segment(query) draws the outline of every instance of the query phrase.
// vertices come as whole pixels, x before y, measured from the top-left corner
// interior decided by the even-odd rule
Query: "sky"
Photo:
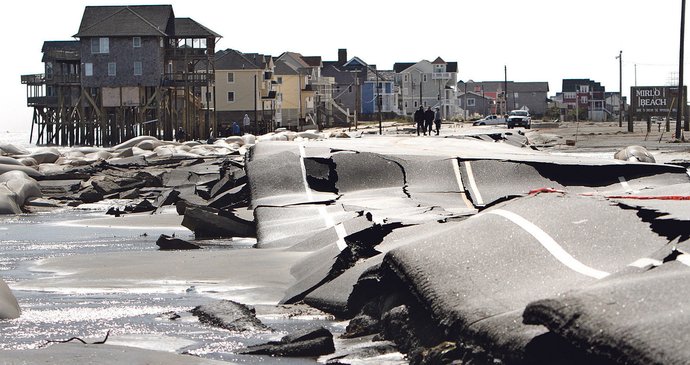
[[[71,40],[78,29],[85,6],[171,4],[176,17],[189,17],[221,35],[217,50],[231,48],[246,53],[259,53],[276,56],[286,51],[296,52],[306,56],[321,56],[324,61],[337,60],[338,49],[346,48],[349,58],[356,56],[381,70],[392,69],[395,62],[434,61],[438,56],[447,62],[458,62],[458,80],[491,81],[503,80],[506,69],[508,81],[532,81],[549,82],[550,96],[560,91],[563,78],[588,78],[601,83],[609,91],[619,91],[619,70],[622,70],[623,95],[627,96],[631,86],[655,86],[677,84],[680,41],[681,0],[584,0],[570,1],[546,0],[497,0],[489,1],[447,0],[424,1],[354,0],[345,1],[311,0],[267,0],[257,1],[217,0],[137,1],[131,2],[92,0],[22,0],[4,8],[0,29],[4,35],[0,81],[3,86],[0,101],[0,131],[28,131],[31,127],[32,109],[26,106],[26,86],[20,83],[20,75],[44,73],[41,50],[44,40]],[[683,65],[688,75],[689,53]],[[622,50],[622,68],[617,57]],[[689,83],[690,77],[684,77],[684,85]]]

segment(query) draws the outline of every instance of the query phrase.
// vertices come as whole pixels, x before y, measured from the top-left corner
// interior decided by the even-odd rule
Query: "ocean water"
[[[20,147],[28,149],[35,148],[35,135],[33,138],[33,143],[30,142],[31,136],[30,129],[25,132],[21,132],[5,131],[0,132],[0,144],[6,144],[8,143]]]
[[[206,358],[251,364],[266,363],[299,364],[314,364],[315,360],[235,355],[233,351],[244,346],[276,340],[295,329],[313,325],[323,325],[335,331],[342,331],[339,325],[325,318],[291,320],[279,317],[264,319],[264,323],[278,331],[271,333],[237,333],[202,324],[189,311],[196,306],[214,301],[203,293],[198,293],[192,288],[172,292],[165,290],[145,289],[134,292],[114,291],[110,288],[90,289],[85,292],[56,290],[49,288],[24,290],[21,283],[28,280],[36,281],[56,273],[36,271],[34,267],[38,261],[49,258],[72,255],[88,255],[92,253],[129,252],[135,255],[139,252],[157,250],[155,243],[158,235],[143,235],[151,227],[138,229],[71,225],[64,222],[105,216],[105,206],[85,210],[69,208],[42,213],[0,216],[0,277],[8,283],[20,304],[22,315],[17,319],[0,321],[0,351],[10,349],[36,349],[47,345],[47,340],[65,340],[76,336],[92,342],[103,339],[108,330],[112,331],[107,344],[120,345],[190,354]],[[210,246],[209,250],[227,250],[248,249],[246,244],[235,247],[230,245]],[[176,232],[178,237],[193,241],[192,233],[181,226]],[[176,313],[182,317],[176,320],[168,319],[168,313]]]

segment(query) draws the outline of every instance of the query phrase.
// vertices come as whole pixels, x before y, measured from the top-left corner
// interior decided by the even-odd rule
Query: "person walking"
[[[434,118],[434,122],[436,130],[436,135],[439,135],[441,123],[442,120],[441,115],[440,108],[438,107],[435,108]]]
[[[179,127],[175,134],[175,139],[179,142],[184,142],[185,140],[185,136],[186,134],[183,128],[181,127]]]
[[[243,118],[243,121],[242,132],[246,133],[250,133],[250,125],[251,121],[249,116],[247,115],[249,114],[245,114]]]
[[[434,117],[434,113],[429,106],[424,114],[424,124],[425,132],[426,130],[430,136],[432,132],[432,128]]]
[[[238,136],[241,134],[240,127],[237,123],[236,121],[233,121],[231,129],[233,137],[234,136]]]
[[[414,112],[414,120],[416,124],[417,132],[418,137],[420,134],[420,129],[426,136],[426,132],[424,122],[425,118],[424,117],[424,110],[422,106],[420,106],[418,110]]]

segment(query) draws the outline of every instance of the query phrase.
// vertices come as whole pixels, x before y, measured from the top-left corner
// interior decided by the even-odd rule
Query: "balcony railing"
[[[447,80],[451,79],[451,75],[453,75],[449,72],[435,72],[433,73],[432,74],[432,79],[435,80]]]
[[[45,78],[44,74],[33,74],[31,75],[21,75],[21,82],[22,84],[35,85],[40,85],[45,84]]]
[[[206,59],[209,53],[208,53],[206,48],[166,48],[165,54],[167,59],[179,59],[183,58],[192,59]]]
[[[184,86],[185,84],[191,86],[205,86],[209,83],[214,82],[214,75],[205,73],[166,73],[163,77],[162,82],[163,86]]]
[[[55,74],[50,77],[51,78],[46,78],[46,83],[49,84],[80,84],[80,75],[78,74],[65,74],[61,75]]]
[[[58,100],[57,96],[40,96],[36,97],[28,97],[27,100],[27,106],[56,106],[58,102]]]
[[[67,50],[53,49],[45,52],[44,54],[47,58],[55,60],[66,61],[80,61],[80,50]]]

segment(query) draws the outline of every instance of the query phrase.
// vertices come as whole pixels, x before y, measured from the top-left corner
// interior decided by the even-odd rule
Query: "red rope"
[[[678,201],[685,200],[690,200],[690,196],[646,196],[624,195],[616,195],[614,196],[606,196],[606,198],[613,199],[626,199],[649,200],[680,200]]]

